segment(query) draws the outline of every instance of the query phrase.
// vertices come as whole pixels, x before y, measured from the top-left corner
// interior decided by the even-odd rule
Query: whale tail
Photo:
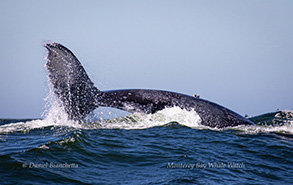
[[[48,49],[48,52],[46,66],[49,76],[48,76],[54,92],[57,96],[63,106],[65,110],[68,115],[69,119],[76,120],[80,120],[87,116],[91,111],[97,108],[97,104],[96,99],[102,92],[97,89],[94,84],[89,78],[81,64],[71,51],[62,45],[57,43],[47,43],[43,45]]]

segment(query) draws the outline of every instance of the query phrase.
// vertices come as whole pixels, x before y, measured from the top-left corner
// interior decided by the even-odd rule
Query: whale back
[[[219,128],[235,126],[242,125],[251,125],[255,124],[238,114],[222,106],[204,99],[196,97],[178,93],[167,91],[158,90],[142,89],[126,89],[124,90],[120,90],[104,91],[102,95],[98,97],[97,103],[100,106],[112,107],[130,112],[154,113],[165,108],[175,107],[175,106],[188,111],[194,111],[198,114],[201,119],[201,124],[214,128],[216,127]]]

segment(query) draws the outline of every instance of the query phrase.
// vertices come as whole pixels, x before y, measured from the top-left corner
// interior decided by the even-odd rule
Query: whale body
[[[254,123],[234,112],[222,106],[207,100],[202,99],[196,96],[191,96],[174,92],[158,90],[138,89],[115,90],[107,91],[101,91],[95,87],[93,82],[91,81],[86,72],[77,58],[71,51],[62,45],[57,43],[47,43],[43,45],[48,49],[47,61],[45,65],[48,73],[49,80],[54,92],[60,101],[65,110],[68,115],[68,118],[74,120],[81,120],[87,116],[93,110],[100,106],[107,107],[111,107],[131,112],[139,112],[149,114],[151,114],[163,109],[176,106],[189,111],[195,111],[201,119],[201,124],[204,125],[215,128],[231,127],[241,125],[252,125]]]

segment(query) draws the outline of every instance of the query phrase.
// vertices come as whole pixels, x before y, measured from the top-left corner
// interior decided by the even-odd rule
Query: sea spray
[[[193,128],[197,128],[202,127],[204,126],[200,125],[201,120],[197,113],[194,111],[188,111],[184,109],[182,109],[178,107],[173,107],[171,108],[167,108],[159,111],[153,114],[135,113],[127,115],[123,117],[115,118],[108,120],[104,120],[100,122],[100,126],[101,128],[112,129],[145,129],[158,126],[162,126],[167,124],[171,122],[176,122],[181,125]]]
[[[53,84],[51,82],[49,77],[47,76],[48,85],[49,87],[49,91],[47,97],[43,100],[46,101],[45,108],[45,110],[42,115],[44,117],[43,121],[48,124],[50,124],[56,126],[64,126],[80,128],[80,124],[77,122],[69,119],[67,113],[66,113],[64,108],[54,92]]]

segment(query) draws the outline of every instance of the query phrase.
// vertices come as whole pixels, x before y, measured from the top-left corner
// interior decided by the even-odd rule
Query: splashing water
[[[153,127],[162,126],[170,123],[175,122],[184,126],[195,128],[206,127],[200,125],[201,120],[198,114],[194,111],[190,111],[184,110],[178,107],[164,109],[153,114],[134,113],[121,117],[106,120],[102,120],[98,122],[92,123],[83,123],[81,128],[88,129],[125,129],[145,129]]]

